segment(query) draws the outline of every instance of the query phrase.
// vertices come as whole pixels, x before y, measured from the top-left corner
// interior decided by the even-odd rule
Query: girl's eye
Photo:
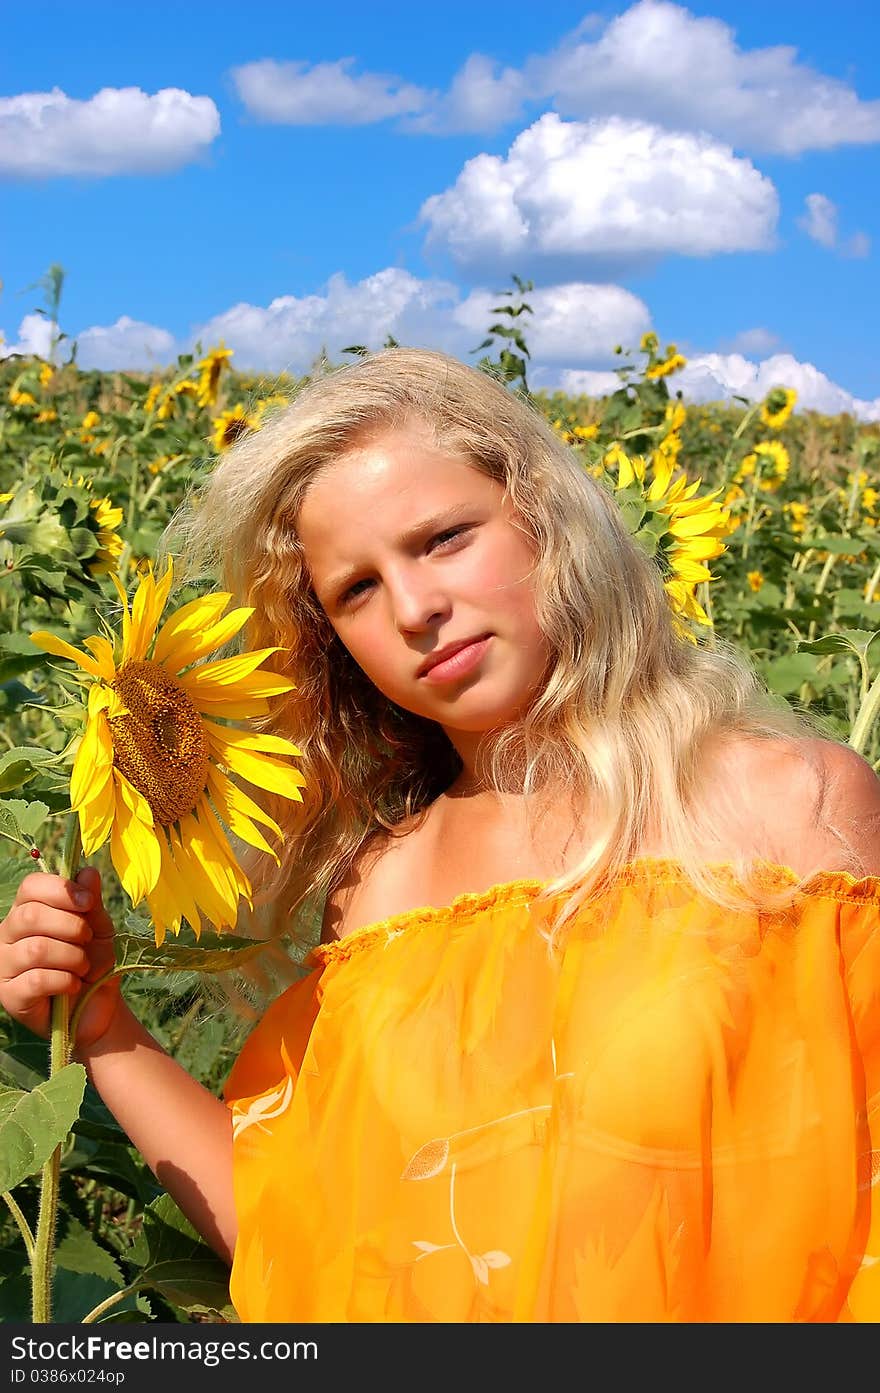
[[[468,526],[458,526],[436,534],[432,541],[442,546],[446,545],[445,539],[451,540],[459,534],[468,530]],[[358,595],[358,587],[372,583],[365,579],[353,584],[340,598],[341,604],[346,604]]]

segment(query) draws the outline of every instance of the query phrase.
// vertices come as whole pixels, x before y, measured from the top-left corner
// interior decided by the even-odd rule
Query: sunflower
[[[246,431],[259,429],[259,418],[261,414],[256,411],[249,416],[243,405],[237,404],[231,409],[222,411],[219,417],[213,420],[213,433],[212,440],[215,451],[219,453],[231,447]]]
[[[203,407],[212,405],[216,402],[220,376],[225,363],[233,356],[233,351],[222,346],[222,340],[220,346],[214,349],[198,364],[199,375],[198,388],[198,404]]]
[[[652,480],[647,484],[645,460],[639,456],[629,457],[619,444],[615,444],[605,455],[606,470],[617,468],[617,478],[613,486],[621,502],[624,515],[636,540],[659,562],[677,633],[692,643],[696,641],[681,619],[690,619],[708,627],[712,623],[696,598],[696,585],[713,580],[711,571],[705,563],[723,554],[727,548],[722,539],[732,531],[729,510],[715,500],[722,489],[697,497],[701,477],[689,484],[683,472],[673,481],[676,451],[661,441],[651,460]]]
[[[797,392],[793,389],[781,387],[775,387],[770,391],[762,404],[759,419],[768,428],[778,430],[783,428],[789,419],[797,399]]]
[[[664,361],[658,362],[648,367],[645,372],[645,379],[650,380],[658,380],[686,367],[687,359],[681,354],[673,350]],[[670,345],[670,349],[674,350],[674,346]]]
[[[236,924],[240,899],[252,904],[252,887],[234,853],[226,831],[281,862],[257,824],[283,839],[279,826],[235,783],[235,775],[254,786],[300,802],[304,779],[288,759],[302,752],[289,741],[270,734],[252,733],[226,723],[267,714],[268,698],[292,690],[294,683],[260,666],[278,648],[267,648],[209,662],[199,661],[223,646],[240,631],[254,610],[240,607],[223,616],[231,595],[213,593],[184,604],[159,625],[172,583],[172,560],[158,582],[149,564],[142,574],[130,609],[122,583],[110,575],[123,604],[122,637],[93,636],[84,641],[84,652],[48,632],[34,632],[30,639],[47,653],[74,661],[85,673],[88,718],[71,773],[70,800],[79,818],[84,853],[92,856],[109,838],[111,861],[133,906],[146,898],[159,944],[169,929],[177,933],[184,918],[199,935],[202,915],[219,930]]]
[[[118,559],[123,550],[123,540],[115,530],[123,520],[123,508],[114,507],[110,499],[105,497],[91,502],[89,506],[97,526],[98,548],[94,562],[89,565],[89,572],[94,577],[108,574],[117,569]]]

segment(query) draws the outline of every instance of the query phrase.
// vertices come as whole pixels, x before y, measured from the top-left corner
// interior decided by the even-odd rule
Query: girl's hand
[[[52,996],[69,995],[72,1007],[84,989],[114,967],[114,927],[102,903],[100,874],[94,867],[84,867],[73,883],[53,874],[33,873],[23,879],[10,912],[0,924],[0,1004],[14,1019],[45,1039],[50,1035]],[[91,996],[77,1024],[76,1049],[95,1044],[107,1031],[122,1004],[118,976],[113,976]]]

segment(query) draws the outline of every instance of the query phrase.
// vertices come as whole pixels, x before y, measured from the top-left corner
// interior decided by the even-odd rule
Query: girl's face
[[[297,527],[314,591],[337,635],[373,684],[400,707],[441,724],[457,748],[471,747],[455,733],[479,733],[510,722],[524,709],[538,689],[550,649],[536,622],[532,573],[535,546],[521,527],[501,485],[480,472],[465,456],[445,453],[430,442],[426,428],[414,425],[370,438],[340,457],[315,480],[301,505]],[[489,635],[459,671],[439,670],[427,677],[420,672],[426,659],[447,646]]]

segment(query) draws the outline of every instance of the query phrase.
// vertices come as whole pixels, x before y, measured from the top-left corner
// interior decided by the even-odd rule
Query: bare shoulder
[[[399,893],[406,884],[406,876],[410,855],[409,834],[417,829],[418,819],[410,819],[392,832],[381,829],[374,831],[356,853],[346,874],[328,894],[323,912],[321,942],[326,943],[344,937],[353,930],[378,921],[389,915]]]
[[[846,871],[856,876],[880,874],[880,780],[869,763],[847,744],[816,736],[795,741],[746,741],[740,752],[742,774],[753,781],[760,798],[757,810],[764,826],[772,858],[804,875],[816,868]]]

